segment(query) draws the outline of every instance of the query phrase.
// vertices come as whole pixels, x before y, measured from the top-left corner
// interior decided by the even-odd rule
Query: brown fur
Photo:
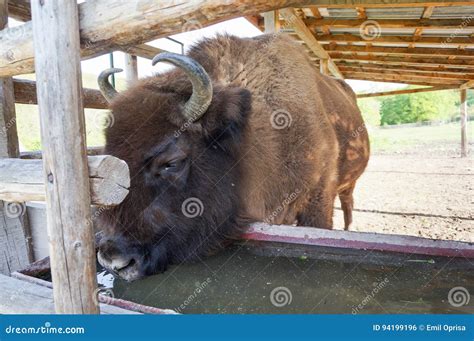
[[[189,260],[189,253],[204,255],[240,233],[238,226],[253,221],[265,221],[277,224],[294,224],[324,228],[332,228],[334,198],[339,194],[347,228],[352,220],[352,193],[357,179],[366,167],[369,156],[368,138],[353,91],[343,82],[320,74],[311,64],[304,52],[286,37],[275,35],[265,35],[250,39],[242,39],[230,36],[220,36],[200,42],[188,54],[205,68],[211,78],[214,88],[213,102],[204,117],[195,123],[186,125],[180,111],[180,105],[189,98],[192,90],[190,83],[181,70],[177,69],[140,81],[117,98],[111,105],[116,124],[107,131],[106,151],[127,161],[131,169],[132,185],[130,194],[123,204],[107,213],[102,222],[108,236],[123,236],[142,245],[149,240],[155,241],[152,248],[167,243],[166,256],[162,263]],[[175,206],[166,208],[166,200],[156,202],[162,190],[151,176],[164,162],[180,153],[186,154],[193,162],[186,165],[191,181],[200,178],[195,184],[185,182],[186,177],[173,176],[169,183],[178,186],[175,191],[166,194],[167,201],[177,200]],[[189,220],[179,220],[179,203],[188,196],[198,196],[205,201],[203,221],[198,225],[186,228],[181,225],[192,224]],[[103,248],[104,257],[126,252],[118,246],[126,243],[111,243],[109,239]],[[281,129],[276,129],[274,117],[279,114],[289,117],[292,123]],[[162,155],[159,150],[172,135],[178,136],[171,144],[171,150]],[[171,225],[179,227],[166,228],[176,235],[171,241],[164,227]],[[224,151],[216,157],[208,151],[211,147]],[[161,270],[162,266],[146,271],[146,275]],[[147,157],[154,149],[153,158]]]

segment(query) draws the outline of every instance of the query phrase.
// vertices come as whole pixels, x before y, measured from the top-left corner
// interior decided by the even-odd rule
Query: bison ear
[[[226,87],[224,88],[215,88],[212,102],[207,112],[200,121],[205,135],[211,143],[216,140],[223,148],[240,142],[242,132],[246,125],[251,108],[251,93],[246,89],[235,87]]]

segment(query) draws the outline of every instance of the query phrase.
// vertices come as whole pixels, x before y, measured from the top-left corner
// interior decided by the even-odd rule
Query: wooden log
[[[329,55],[320,44],[312,32],[296,14],[293,8],[284,8],[280,12],[283,17],[294,29],[296,33],[306,44],[315,55],[319,58],[328,60],[328,67],[333,75],[340,78],[345,78],[341,72],[333,61]]]
[[[474,88],[474,80],[471,80],[461,85],[460,89],[465,89]]]
[[[279,12],[277,11],[271,11],[263,14],[264,20],[264,32],[267,33],[276,33],[280,31],[280,27]]]
[[[87,158],[89,171],[88,179],[91,196],[91,203],[95,205],[111,206],[120,204],[127,196],[130,185],[130,179],[128,166],[125,162],[115,157],[106,155],[90,156]],[[0,199],[7,201],[45,201],[45,189],[42,159],[0,159]]]
[[[461,125],[461,157],[467,157],[468,153],[467,127],[467,89],[461,89],[460,92],[460,111],[461,121],[460,119]]]
[[[0,273],[9,275],[10,273],[26,266],[29,262],[33,260],[33,252],[31,242],[31,233],[25,204],[21,202],[17,203],[5,203],[0,200],[0,251]],[[13,89],[13,83],[11,78],[0,78],[0,159],[19,156],[19,144],[17,132],[15,107]],[[0,0],[0,30],[7,26],[8,21],[7,0]]]
[[[261,31],[264,31],[264,25],[263,20],[258,13],[254,15],[251,15],[245,16],[245,19],[255,27]]]
[[[440,91],[444,90],[448,90],[457,89],[457,87],[453,86],[451,87],[436,86],[432,87],[423,88],[411,89],[407,89],[390,91],[373,93],[359,94],[357,94],[357,98],[366,98],[373,97],[388,96],[395,95],[408,94],[424,92]]]
[[[413,42],[413,37],[409,36],[386,36],[382,35],[369,40],[365,39],[360,36],[348,34],[324,34],[320,35],[316,35],[316,39],[323,44],[332,42],[341,43],[366,43],[389,44],[408,44]],[[453,37],[422,37],[414,43],[418,45],[438,45],[441,47],[445,46],[447,47],[452,46],[465,45],[470,47],[474,46],[474,38],[455,36]]]
[[[474,80],[474,74],[460,73],[429,72],[421,72],[408,70],[386,69],[383,67],[348,67],[344,66],[339,68],[343,72],[363,72],[369,75],[373,73],[382,74],[399,74],[405,76],[418,76],[432,78],[454,79],[461,80]]]
[[[343,75],[348,79],[364,80],[378,82],[383,82],[400,83],[417,85],[432,86],[442,86],[451,85],[459,87],[462,81],[454,80],[439,79],[429,78],[416,78],[412,76],[405,77],[400,75],[376,74],[370,74],[370,75],[360,72],[347,72]]]
[[[321,59],[320,64],[320,72],[325,75],[329,75],[330,74],[329,70],[328,61],[327,59]]]
[[[338,66],[341,68],[347,67],[358,68],[383,68],[384,70],[409,71],[415,72],[416,71],[421,73],[428,72],[440,72],[458,74],[463,73],[469,75],[474,75],[474,69],[465,68],[459,67],[453,67],[449,65],[429,65],[424,66],[416,65],[407,65],[402,63],[398,64],[394,63],[388,64],[384,64],[376,62],[368,62],[346,61],[338,61]]]
[[[441,29],[459,29],[459,27],[470,27],[474,26],[474,22],[459,18],[461,19],[377,19],[377,24],[382,28],[400,28]],[[309,28],[314,29],[323,26],[327,26],[335,28],[359,28],[368,19],[351,19],[329,18],[322,19],[310,18],[303,20]]]
[[[388,8],[386,9],[405,7],[415,7],[432,6],[439,7],[462,6],[472,6],[472,0],[467,1],[465,0],[453,0],[449,1],[437,0],[428,1],[424,0],[313,0],[308,2],[305,1],[306,7],[325,8],[329,7],[334,8],[353,8],[357,7],[374,8]]]
[[[382,47],[378,46],[369,46],[343,45],[325,44],[324,48],[328,51],[329,55],[334,56],[345,54],[363,53],[366,54],[389,55],[412,56],[423,57],[435,55],[445,57],[452,56],[463,59],[474,59],[474,53],[470,50],[461,50],[454,48],[438,48],[416,47],[411,48],[407,47],[394,47],[386,46]]]
[[[14,88],[15,102],[22,104],[37,104],[37,100],[36,83],[35,81],[20,79],[14,79],[13,82]],[[83,88],[83,102],[85,108],[98,109],[108,109],[108,103],[99,90],[93,89]]]
[[[149,59],[153,59],[156,55],[163,52],[167,52],[168,51],[146,44],[141,44],[139,45],[122,49],[120,50],[125,53],[143,58]]]
[[[31,19],[31,11],[30,0],[9,0],[8,3],[8,8],[9,16],[14,19],[20,21],[30,21]]]
[[[111,0],[107,1],[92,0],[84,2],[79,5],[81,42],[82,46],[81,54],[85,59],[108,53],[115,50],[123,50],[129,47],[145,43],[149,41],[181,32],[189,27],[203,27],[234,18],[301,4],[312,3],[308,1],[286,0],[275,2],[264,0],[198,0],[190,2],[186,1],[177,2],[171,7],[168,2],[149,0],[141,0],[138,7],[136,1]],[[17,28],[11,28],[0,32],[0,76],[8,76],[34,72],[33,55],[34,57],[31,21]]]
[[[91,222],[89,173],[86,154],[84,113],[82,99],[80,56],[79,17],[77,0],[43,1],[32,1],[32,10],[36,77],[37,81],[38,104],[40,116],[43,157],[44,181],[46,190],[47,216],[55,308],[56,313],[83,314],[94,314],[100,311],[94,298],[97,286],[93,227]]]
[[[31,283],[7,276],[0,275],[0,314],[55,314],[53,298],[53,290],[47,287]],[[101,303],[100,306],[101,314],[140,314],[136,312]]]
[[[374,55],[362,56],[364,55],[341,55],[339,56],[332,56],[333,61],[365,61],[376,62],[386,64],[401,64],[410,65],[433,66],[440,67],[438,66],[443,66],[447,67],[451,66],[456,67],[474,68],[474,60],[451,59],[447,59],[446,56],[438,56],[434,55],[428,58],[428,57],[423,58],[415,57],[380,56]]]
[[[125,54],[124,57],[125,61],[125,65],[124,70],[125,68],[126,81],[128,85],[132,84],[138,80],[138,71],[137,56],[129,54]]]

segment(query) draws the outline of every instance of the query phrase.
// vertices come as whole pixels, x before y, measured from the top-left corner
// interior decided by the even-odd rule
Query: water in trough
[[[170,267],[165,273],[130,283],[118,279],[112,280],[109,274],[100,273],[100,282],[111,289],[115,297],[155,307],[173,309],[181,313],[238,313],[267,313],[271,314],[292,313],[366,314],[371,313],[474,313],[474,298],[465,304],[468,298],[462,289],[474,294],[474,264],[465,259],[422,257],[414,255],[398,255],[396,261],[373,261],[376,255],[369,251],[361,251],[358,257],[344,257],[344,261],[336,260],[332,257],[314,257],[306,250],[287,249],[287,246],[275,246],[269,250],[253,245],[237,245],[217,255],[196,263]]]

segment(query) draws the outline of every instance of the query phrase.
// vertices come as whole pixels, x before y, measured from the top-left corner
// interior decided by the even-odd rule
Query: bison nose
[[[100,244],[97,256],[98,262],[106,269],[124,279],[128,281],[132,281],[143,277],[140,267],[139,259],[136,255],[129,253],[126,246],[111,239],[103,239]]]

